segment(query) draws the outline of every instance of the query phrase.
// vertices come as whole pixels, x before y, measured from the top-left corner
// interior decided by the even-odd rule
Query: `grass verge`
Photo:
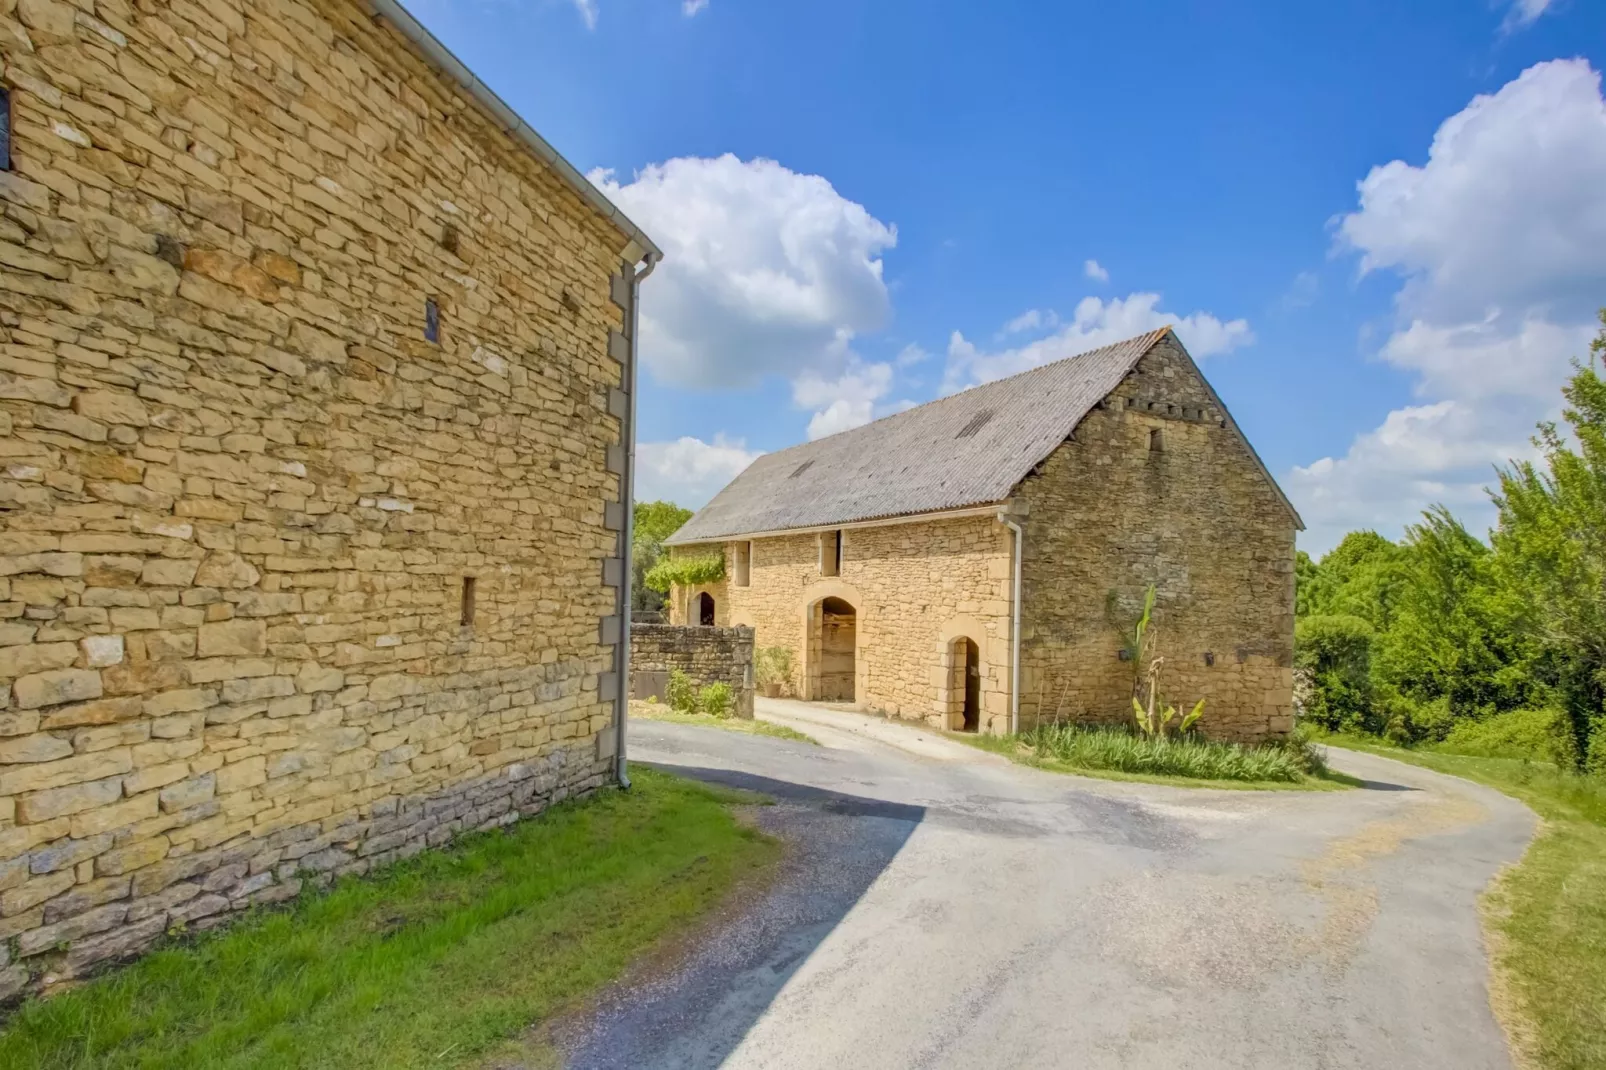
[[[1548,764],[1519,759],[1458,755],[1420,749],[1405,750],[1365,738],[1331,737],[1326,742],[1399,760],[1482,783],[1527,803],[1544,820],[1539,834],[1520,863],[1506,872],[1485,897],[1485,923],[1493,930],[1492,949],[1500,985],[1510,997],[1515,1018],[1506,1022],[1519,1055],[1528,1065],[1549,1070],[1601,1070],[1606,1067],[1606,780],[1565,774]]]
[[[631,717],[670,723],[704,726],[742,733],[786,739],[817,745],[817,741],[806,734],[786,726],[755,718],[719,717],[701,713],[680,713],[663,704],[640,701],[631,701],[630,712]]]
[[[1315,756],[1280,747],[1250,747],[1191,739],[1152,741],[1118,729],[1059,725],[1012,736],[993,736],[950,732],[951,737],[1030,766],[1050,771],[1115,780],[1234,790],[1341,790],[1359,785],[1355,779],[1327,770]]]
[[[128,1067],[291,1068],[374,1066],[398,1068],[462,1064],[582,999],[619,975],[638,954],[699,918],[739,881],[762,874],[779,855],[781,845],[738,821],[727,805],[739,796],[637,766],[632,792],[606,791],[501,831],[477,834],[389,869],[375,879],[342,881],[326,894],[306,896],[287,910],[253,915],[222,931],[161,950],[75,990],[24,1004],[0,1030],[0,1066],[37,1068]]]

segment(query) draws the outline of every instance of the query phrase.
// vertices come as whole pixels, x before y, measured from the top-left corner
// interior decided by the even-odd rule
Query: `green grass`
[[[1388,746],[1370,738],[1332,737],[1330,742],[1480,782],[1527,803],[1544,820],[1541,830],[1521,862],[1499,880],[1484,899],[1500,984],[1496,992],[1496,1006],[1502,1006],[1501,989],[1509,993],[1513,1039],[1524,1063],[1547,1070],[1601,1070],[1606,1067],[1606,779],[1562,773],[1550,764],[1515,758],[1479,757]]]
[[[1056,772],[1138,782],[1248,790],[1332,790],[1355,786],[1356,781],[1325,769],[1318,755],[1283,746],[1250,747],[1189,737],[1150,740],[1119,728],[1058,725],[1031,730],[1018,736],[992,736],[954,733],[952,737],[1026,764]]]
[[[786,726],[755,718],[717,717],[702,713],[686,713],[678,712],[663,704],[634,701],[630,705],[630,713],[632,717],[664,722],[717,728],[729,731],[786,739],[817,745],[817,741],[806,734]]]
[[[727,804],[739,797],[638,766],[632,792],[609,790],[501,831],[475,835],[387,870],[375,879],[343,881],[327,894],[303,896],[290,910],[252,915],[226,930],[163,949],[73,991],[22,1006],[0,1031],[0,1066],[21,1068],[114,1067],[254,1068],[443,1067],[474,1060],[601,988],[646,949],[698,919],[738,882],[763,875],[778,856],[780,845],[738,821]]]

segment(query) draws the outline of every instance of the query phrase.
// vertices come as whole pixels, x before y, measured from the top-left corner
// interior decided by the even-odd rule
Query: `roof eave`
[[[371,10],[388,21],[405,37],[412,42],[428,61],[459,84],[501,125],[505,133],[524,144],[534,155],[548,165],[585,201],[607,219],[635,248],[627,247],[626,259],[633,263],[645,256],[655,260],[662,258],[663,252],[645,233],[435,37],[396,0],[365,0]]]
[[[682,546],[705,545],[764,538],[803,535],[836,530],[850,530],[981,516],[995,512],[1008,502],[1008,498],[984,503],[916,513],[904,513],[856,520],[778,529],[741,532],[680,540],[672,535],[662,543],[667,546]]]

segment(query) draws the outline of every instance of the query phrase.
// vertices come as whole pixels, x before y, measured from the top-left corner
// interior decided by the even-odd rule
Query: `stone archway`
[[[950,731],[981,732],[989,721],[984,706],[989,670],[985,655],[988,632],[979,621],[972,618],[955,618],[941,629],[936,653],[938,665],[935,675],[937,690],[935,709],[937,726]]]
[[[864,621],[861,609],[865,602],[851,585],[832,579],[810,586],[804,605],[804,635],[801,692],[805,699],[858,703],[867,702],[865,665],[863,657]]]

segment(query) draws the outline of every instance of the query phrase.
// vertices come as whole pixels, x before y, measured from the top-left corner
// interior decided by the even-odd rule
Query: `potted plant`
[[[792,690],[793,657],[792,651],[784,647],[774,646],[760,649],[755,657],[755,668],[757,681],[764,695],[772,699]]]

